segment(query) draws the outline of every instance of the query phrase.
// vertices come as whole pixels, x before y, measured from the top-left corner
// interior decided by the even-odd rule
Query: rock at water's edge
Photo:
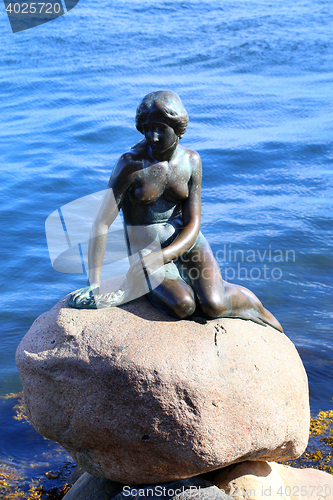
[[[104,479],[96,478],[85,472],[74,484],[68,492],[63,498],[63,500],[110,500],[119,494],[123,489],[123,485],[115,482]]]
[[[68,308],[66,298],[37,319],[17,349],[16,361],[23,384],[26,407],[30,422],[44,436],[59,442],[85,470],[94,475],[127,484],[157,483],[190,477],[244,460],[283,460],[295,458],[303,452],[307,444],[309,423],[308,385],[305,371],[294,345],[285,335],[270,327],[265,327],[241,319],[216,319],[202,324],[189,320],[176,321],[157,310],[143,297],[124,306],[105,310],[79,310]]]

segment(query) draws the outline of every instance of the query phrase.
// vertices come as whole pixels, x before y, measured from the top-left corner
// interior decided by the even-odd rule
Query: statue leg
[[[271,313],[265,309],[258,298],[249,290],[242,286],[229,283],[223,281],[218,264],[215,259],[208,243],[201,233],[194,247],[177,261],[178,266],[193,288],[196,294],[199,304],[204,315],[211,318],[226,317],[238,317],[251,320],[260,324],[268,324],[277,329],[283,331],[281,325]]]
[[[195,296],[191,287],[182,279],[176,266],[173,261],[165,266],[165,276],[163,281],[155,288],[147,294],[148,300],[156,307],[169,315],[179,319],[184,319],[192,315],[196,308]]]

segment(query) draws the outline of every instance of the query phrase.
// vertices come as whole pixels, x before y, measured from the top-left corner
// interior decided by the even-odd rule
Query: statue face
[[[143,124],[143,132],[147,141],[151,148],[153,152],[155,151],[161,153],[165,152],[174,145],[178,143],[178,136],[175,134],[174,129],[164,122],[159,120],[160,121],[149,121]]]

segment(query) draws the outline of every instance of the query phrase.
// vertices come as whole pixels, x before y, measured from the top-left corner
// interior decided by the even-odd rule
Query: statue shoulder
[[[199,175],[201,178],[202,164],[200,155],[196,151],[183,148],[185,149],[185,153],[187,156],[189,160],[190,164],[192,168],[192,175]]]
[[[128,187],[131,185],[135,178],[135,174],[140,170],[143,158],[145,157],[145,153],[147,145],[142,143],[145,141],[142,141],[134,146],[128,151],[122,154],[112,171],[108,187],[114,187],[120,185],[124,188],[125,186]]]
[[[135,145],[128,151],[122,154],[116,164],[114,169],[114,173],[125,175],[131,173],[138,168],[138,163],[142,164],[141,163],[143,159],[146,155],[147,145],[146,141],[141,141]]]
[[[132,146],[130,151],[133,152],[141,153],[141,154],[146,152],[148,145],[146,139],[143,139],[141,140],[133,146]]]

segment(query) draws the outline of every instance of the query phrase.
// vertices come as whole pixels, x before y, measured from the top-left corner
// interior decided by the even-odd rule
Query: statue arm
[[[69,301],[69,306],[76,308],[96,308],[95,294],[99,292],[102,265],[106,247],[108,230],[120,211],[127,190],[131,184],[132,174],[131,176],[132,168],[131,155],[126,153],[118,161],[111,175],[108,187],[105,193],[94,220],[90,234],[88,253],[89,279],[90,285],[71,294]],[[117,296],[115,300],[120,299]]]
[[[90,234],[88,253],[89,277],[89,281],[92,288],[96,288],[100,286],[101,270],[106,247],[108,230],[110,226],[116,218],[120,211],[125,194],[130,184],[129,159],[129,154],[124,154],[117,163],[111,175],[108,186],[94,220]]]
[[[189,196],[183,203],[182,211],[184,228],[172,244],[162,250],[162,254],[164,263],[170,262],[170,261],[179,257],[188,251],[194,244],[198,236],[200,230],[201,212],[201,191],[202,169],[201,160],[199,154],[195,152],[191,152],[190,160],[192,165],[192,174],[189,185]]]

